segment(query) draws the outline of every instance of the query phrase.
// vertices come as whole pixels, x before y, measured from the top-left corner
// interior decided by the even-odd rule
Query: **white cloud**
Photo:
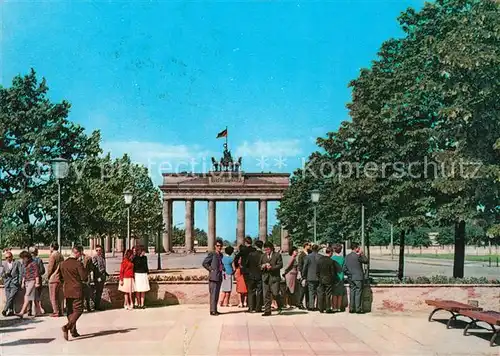
[[[133,160],[142,163],[146,163],[152,160],[188,160],[192,158],[199,158],[209,156],[210,152],[207,150],[203,150],[198,146],[176,145],[166,145],[161,143],[153,142],[127,141],[112,141],[103,143],[103,149],[104,153],[111,152],[112,157],[119,157],[126,153],[130,155]]]
[[[182,145],[167,145],[155,142],[125,141],[112,141],[103,143],[103,153],[106,154],[109,152],[113,158],[120,157],[127,153],[133,162],[142,164],[148,168],[150,175],[155,182],[161,182],[161,174],[167,172],[173,172],[178,173],[184,171],[189,171],[204,172],[209,170],[211,166],[211,162],[210,158],[213,153],[196,145],[192,146]]]
[[[252,143],[246,141],[241,145],[237,147],[236,152],[236,156],[249,157],[291,157],[299,155],[302,153],[299,140],[285,140],[265,141],[261,141],[259,140]]]

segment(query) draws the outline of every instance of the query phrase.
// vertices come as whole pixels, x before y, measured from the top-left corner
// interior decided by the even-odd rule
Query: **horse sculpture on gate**
[[[223,156],[218,162],[213,156],[212,158],[213,170],[216,172],[239,172],[241,169],[242,158],[240,156],[237,161],[234,161],[230,152],[227,147],[227,144],[224,144]]]

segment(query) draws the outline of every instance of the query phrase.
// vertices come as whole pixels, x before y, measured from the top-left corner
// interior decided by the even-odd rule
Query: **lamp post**
[[[365,252],[366,254],[365,247],[365,208],[363,203],[361,206],[361,248],[364,254]]]
[[[133,195],[132,194],[129,190],[127,190],[123,192],[124,201],[127,206],[127,234],[126,249],[130,249],[131,248],[130,243],[130,206],[132,202]]]
[[[162,237],[163,227],[162,217],[162,213],[159,213],[158,216],[158,222],[159,220],[157,239],[156,243],[157,259],[157,270],[161,270],[161,259],[160,248],[161,250],[160,242]]]
[[[51,161],[52,167],[52,171],[53,175],[56,179],[58,188],[58,214],[57,237],[57,242],[59,246],[61,253],[62,251],[61,238],[61,187],[60,180],[67,177],[69,169],[69,165],[67,160],[61,157],[57,157]]]
[[[489,241],[489,267],[493,266],[492,265],[492,244],[491,242],[494,237],[495,237],[494,235],[489,233],[488,235],[487,233],[488,239],[489,237],[488,243]]]
[[[390,227],[390,240],[391,256],[391,260],[393,260],[394,256],[394,247],[393,230],[393,224],[391,224]]]
[[[320,196],[320,193],[318,189],[315,189],[311,191],[311,200],[313,204],[314,208],[314,244],[317,244],[317,204],[319,200]]]

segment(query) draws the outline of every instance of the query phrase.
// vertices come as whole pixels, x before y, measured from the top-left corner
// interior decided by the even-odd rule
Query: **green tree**
[[[279,224],[274,224],[270,232],[267,237],[267,241],[269,241],[274,244],[273,245],[277,247],[281,246],[281,225]]]
[[[53,103],[48,98],[48,88],[45,79],[38,80],[34,70],[25,76],[16,76],[9,88],[0,87],[0,198],[2,202],[2,219],[12,227],[7,235],[9,244],[15,244],[25,246],[39,240],[43,241],[46,237],[46,228],[54,230],[55,205],[47,197],[55,195],[55,183],[50,180],[50,161],[57,157],[64,157],[74,164],[88,157],[94,157],[100,152],[99,143],[99,132],[93,132],[89,137],[84,133],[85,129],[67,120],[71,104],[64,100],[59,103]]]
[[[454,226],[456,253],[454,276],[463,276],[463,254],[466,230],[465,221],[485,221],[487,225],[499,220],[498,155],[495,146],[500,130],[499,110],[500,42],[499,5],[492,1],[466,0],[440,0],[435,3],[428,3],[418,12],[410,8],[400,16],[399,21],[405,34],[402,38],[389,40],[383,43],[376,59],[369,69],[362,69],[358,78],[351,82],[352,102],[347,105],[353,122],[343,122],[337,132],[331,132],[317,141],[321,151],[311,154],[305,168],[296,171],[278,213],[279,220],[291,231],[293,240],[311,239],[308,227],[311,220],[312,204],[309,199],[310,189],[319,188],[323,196],[318,207],[318,225],[321,237],[335,235],[359,241],[360,209],[362,203],[366,208],[366,229],[372,240],[377,220],[383,217],[399,230],[399,244],[402,252],[406,241],[420,245],[428,243],[423,233],[415,232],[432,225]],[[465,168],[465,175],[445,175],[453,165],[463,162],[481,162],[480,178],[470,176],[471,169]],[[403,277],[404,253],[400,253],[399,278]],[[439,167],[426,164],[426,159],[439,163]],[[346,178],[346,167],[356,172]],[[477,206],[484,206],[480,214]]]

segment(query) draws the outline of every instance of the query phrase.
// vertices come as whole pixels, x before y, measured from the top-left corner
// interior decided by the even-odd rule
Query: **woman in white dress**
[[[148,267],[148,263],[146,255],[146,250],[143,245],[138,248],[138,255],[133,259],[134,265],[134,273],[136,298],[137,308],[144,309],[144,305],[145,293],[150,290],[148,275],[149,271]]]
[[[133,302],[132,297],[135,290],[134,273],[133,253],[130,249],[125,252],[120,268],[120,274],[119,285],[118,290],[124,293],[125,300],[124,305],[125,310],[133,310]]]

